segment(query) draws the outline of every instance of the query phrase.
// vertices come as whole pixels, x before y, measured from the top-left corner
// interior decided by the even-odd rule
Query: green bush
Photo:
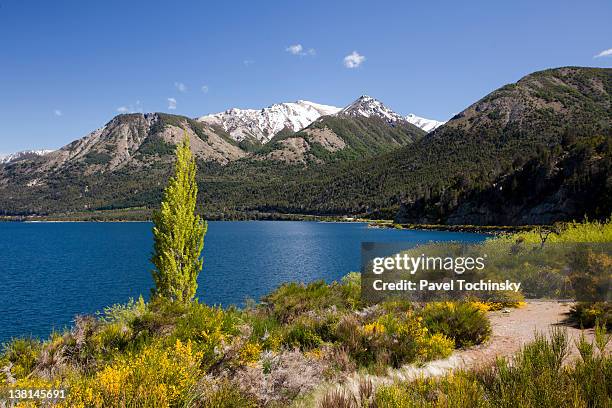
[[[373,407],[395,408],[417,407],[422,408],[430,407],[477,408],[490,406],[483,397],[482,387],[476,382],[462,375],[444,377],[442,380],[424,379],[412,382],[399,383],[383,386],[376,390]]]
[[[323,342],[322,338],[317,332],[314,322],[308,319],[301,319],[288,326],[282,337],[282,345],[289,348],[299,348],[302,350],[310,350],[319,347]]]
[[[255,398],[243,392],[237,384],[234,384],[229,381],[222,381],[218,384],[206,385],[206,389],[200,393],[200,395],[193,399],[194,405],[204,408],[254,408],[258,406],[257,401]]]
[[[15,339],[3,345],[3,351],[0,360],[0,364],[4,365],[4,364],[8,363],[12,364],[11,373],[17,378],[21,378],[27,376],[34,368],[41,350],[41,342],[32,338],[25,338],[23,339]]]
[[[475,305],[470,302],[436,302],[428,303],[420,312],[426,327],[433,333],[441,333],[454,340],[456,347],[462,347],[479,344],[487,340],[491,332],[490,324],[484,312]]]
[[[91,337],[91,343],[92,351],[102,356],[125,350],[129,347],[133,337],[133,333],[130,327],[121,322],[112,322],[100,326],[100,328],[95,331]]]
[[[345,298],[344,293],[355,293],[355,278],[349,278],[345,281],[346,285],[339,284],[335,282],[328,285],[322,280],[313,282],[309,284],[289,283],[284,284],[270,294],[261,299],[270,309],[273,316],[282,323],[287,323],[304,313],[310,311],[321,310],[332,307],[343,309],[349,308],[355,303],[354,298]]]
[[[419,317],[410,312],[401,313],[386,313],[364,323],[356,315],[345,315],[336,326],[337,345],[347,352],[358,366],[378,368],[383,369],[388,366],[399,367],[404,364],[419,361],[423,361],[449,356],[455,346],[453,340],[442,334],[430,335],[427,328],[423,326]]]
[[[598,321],[603,325],[610,327],[612,324],[612,304],[609,302],[578,302],[571,307],[570,312],[570,319],[574,321],[579,327],[586,328],[594,327]]]
[[[226,336],[234,336],[240,333],[239,327],[243,322],[237,311],[230,309],[225,310],[219,307],[211,307],[200,303],[196,301],[189,303],[184,314],[176,319],[176,323],[174,331],[171,337],[177,338],[183,341],[191,340],[197,343],[205,340],[214,332],[218,332]]]
[[[339,320],[339,314],[333,311],[325,311],[317,314],[301,316],[285,327],[282,331],[282,337],[281,344],[286,347],[291,348],[298,347],[302,350],[308,350],[319,347],[325,342],[333,342],[337,340],[337,327]]]

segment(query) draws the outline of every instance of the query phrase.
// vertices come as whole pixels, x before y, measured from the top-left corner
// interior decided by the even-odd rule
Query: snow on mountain
[[[37,156],[43,156],[54,151],[55,150],[26,150],[3,156],[0,156],[0,164],[4,164],[22,159],[31,158]]]
[[[362,95],[352,103],[338,112],[338,115],[360,116],[367,117],[377,116],[389,122],[404,121],[405,118],[391,110],[378,100],[366,95]]]
[[[439,121],[425,118],[417,116],[411,113],[406,116],[404,119],[427,132],[430,132],[434,130],[445,123],[447,123],[443,121]]]
[[[341,109],[333,106],[314,103],[309,101],[301,100],[295,102],[275,104],[263,109],[242,109],[234,108],[219,113],[202,116],[196,120],[213,125],[219,125],[236,140],[240,141],[249,138],[254,138],[263,143],[267,142],[277,133],[286,128],[295,131],[301,130],[320,117],[337,113]]]
[[[407,121],[428,132],[440,126],[443,122],[422,118],[412,114],[404,117],[393,111],[378,100],[367,95],[363,95],[346,107],[342,108],[301,100],[295,102],[275,104],[263,109],[244,109],[234,108],[218,113],[206,115],[198,118],[198,121],[213,125],[220,126],[236,140],[241,141],[245,139],[255,139],[265,144],[276,134],[285,128],[295,131],[303,129],[322,116],[338,114],[344,115],[369,117],[377,116],[389,122]]]

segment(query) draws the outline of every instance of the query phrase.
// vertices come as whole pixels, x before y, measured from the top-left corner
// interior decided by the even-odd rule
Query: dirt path
[[[492,330],[491,338],[484,344],[454,353],[455,357],[463,361],[463,367],[457,368],[472,368],[480,364],[490,364],[499,356],[512,357],[524,344],[533,341],[536,332],[547,334],[554,327],[559,327],[566,330],[570,344],[571,356],[577,356],[575,343],[584,331],[562,323],[567,317],[571,303],[532,301],[522,308],[503,311],[491,312],[489,314]],[[594,333],[593,329],[584,330],[585,337],[590,341],[594,338]]]
[[[489,313],[492,330],[492,334],[489,340],[484,344],[455,352],[448,358],[429,362],[422,366],[407,365],[399,369],[390,369],[386,376],[378,376],[364,375],[367,379],[371,380],[374,386],[390,383],[394,381],[409,381],[421,377],[435,377],[444,375],[454,370],[470,369],[493,363],[498,356],[510,357],[520,350],[521,346],[533,340],[536,332],[548,334],[551,328],[558,326],[567,330],[568,338],[571,348],[570,358],[575,358],[578,354],[574,343],[581,336],[581,330],[562,324],[570,307],[568,303],[537,301],[531,301],[521,308]],[[347,379],[343,387],[346,391],[358,393],[359,381],[365,377],[361,374],[355,374]],[[586,337],[589,341],[593,341],[594,333],[591,329],[584,331]]]

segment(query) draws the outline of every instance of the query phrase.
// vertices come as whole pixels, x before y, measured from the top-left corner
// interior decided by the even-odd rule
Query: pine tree
[[[201,255],[204,243],[204,237],[208,224],[195,214],[197,193],[196,174],[196,164],[190,148],[189,139],[186,134],[183,142],[177,146],[176,155],[175,174],[170,180],[165,190],[160,210],[154,213],[153,218],[154,251],[152,261],[156,268],[152,271],[155,287],[152,291],[154,296],[160,296],[175,301],[188,302],[194,297],[197,287],[197,277],[202,268],[203,262]]]

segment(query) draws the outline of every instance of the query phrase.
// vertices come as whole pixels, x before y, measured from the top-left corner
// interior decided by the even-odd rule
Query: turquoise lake
[[[152,284],[150,258],[152,246],[151,222],[136,223],[0,223],[0,343],[18,336],[46,337],[53,329],[60,330],[71,325],[74,315],[94,313],[109,305],[126,302],[141,295],[148,298]],[[258,299],[286,281],[338,280],[347,273],[360,270],[360,242],[409,242],[450,241],[477,242],[486,239],[485,235],[459,232],[417,231],[368,228],[366,224],[272,221],[246,221],[242,222],[210,222],[204,248],[204,267],[199,279],[197,297],[208,304],[242,305],[246,298]]]

